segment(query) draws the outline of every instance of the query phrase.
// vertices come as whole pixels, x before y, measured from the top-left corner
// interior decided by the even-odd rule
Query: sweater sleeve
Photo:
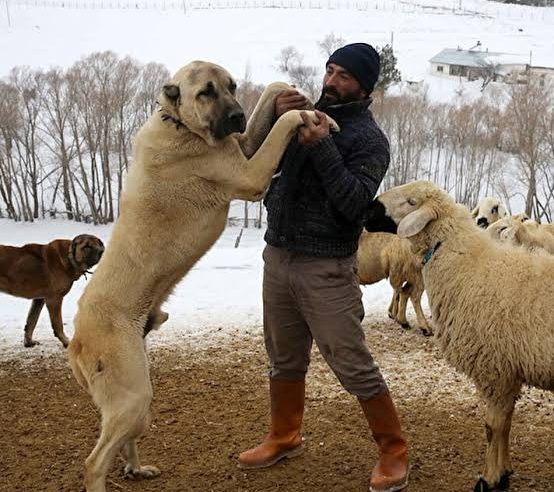
[[[365,139],[358,140],[346,159],[341,156],[331,136],[328,136],[310,147],[310,155],[313,160],[316,171],[320,177],[331,202],[336,209],[348,220],[355,221],[364,216],[369,203],[375,196],[390,162],[390,152],[387,140],[383,137],[369,142]]]

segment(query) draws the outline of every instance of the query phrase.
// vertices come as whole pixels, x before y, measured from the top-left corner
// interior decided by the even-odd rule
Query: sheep
[[[519,245],[523,246],[531,251],[543,250],[554,255],[554,234],[550,233],[544,225],[540,224],[533,220],[527,220],[524,222],[519,222],[515,217],[506,217],[490,225],[487,230],[491,236],[501,241],[505,241],[515,245]]]
[[[499,199],[494,197],[485,197],[480,200],[478,205],[473,209],[472,214],[477,225],[486,229],[491,224],[508,215],[506,209]]]
[[[407,301],[409,296],[415,311],[418,327],[425,336],[432,336],[432,330],[427,321],[421,307],[421,299],[424,289],[421,271],[421,265],[411,251],[410,243],[393,234],[385,233],[371,233],[363,232],[360,238],[358,252],[358,274],[361,286],[375,283],[388,277],[394,292],[388,311],[391,318],[396,320],[405,330],[411,328],[406,319],[406,311]]]
[[[391,189],[377,197],[372,203],[369,213],[374,230],[394,232],[410,241],[414,252],[424,255],[423,278],[433,318],[436,341],[446,361],[471,379],[487,406],[486,419],[487,448],[484,471],[473,490],[480,492],[496,488],[507,489],[512,471],[509,454],[509,435],[515,403],[524,384],[554,392],[554,281],[554,257],[544,253],[530,254],[523,249],[495,242],[486,232],[475,227],[470,213],[434,184],[418,181]]]

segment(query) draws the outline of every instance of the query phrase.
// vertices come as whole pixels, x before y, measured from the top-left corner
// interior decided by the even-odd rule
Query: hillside
[[[554,21],[554,8],[531,7],[476,0],[358,0],[188,0],[5,0],[0,5],[0,76],[6,76],[15,65],[47,68],[54,66],[67,67],[85,55],[96,51],[111,50],[122,56],[129,55],[143,62],[154,61],[165,64],[171,72],[191,59],[206,59],[222,64],[240,79],[248,70],[253,81],[264,83],[283,78],[276,68],[276,58],[283,47],[293,44],[304,56],[304,62],[322,69],[325,58],[316,44],[330,33],[349,41],[366,41],[379,46],[393,42],[403,79],[428,83],[431,99],[450,100],[461,83],[455,80],[443,80],[430,76],[428,60],[443,48],[459,46],[466,49],[481,41],[483,49],[530,56],[534,64],[554,66],[554,43],[551,32]],[[468,84],[466,92],[478,92],[479,83]]]

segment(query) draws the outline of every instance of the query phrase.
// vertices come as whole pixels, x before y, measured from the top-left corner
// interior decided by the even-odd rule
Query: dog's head
[[[99,262],[105,248],[103,242],[95,236],[86,234],[76,236],[71,242],[70,251],[70,257],[78,269],[84,272]]]
[[[233,133],[241,133],[245,131],[246,125],[246,118],[242,108],[235,97],[236,83],[228,72],[218,65],[202,61],[194,61],[180,69],[174,76],[170,82],[165,85],[159,99],[162,115],[167,115],[178,124],[181,124],[204,139],[208,144],[214,146],[216,142]]]

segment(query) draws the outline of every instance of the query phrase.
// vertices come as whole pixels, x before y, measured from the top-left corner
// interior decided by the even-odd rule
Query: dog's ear
[[[163,86],[163,92],[168,101],[175,105],[176,105],[178,100],[180,96],[180,91],[179,86],[172,84],[167,84]]]

